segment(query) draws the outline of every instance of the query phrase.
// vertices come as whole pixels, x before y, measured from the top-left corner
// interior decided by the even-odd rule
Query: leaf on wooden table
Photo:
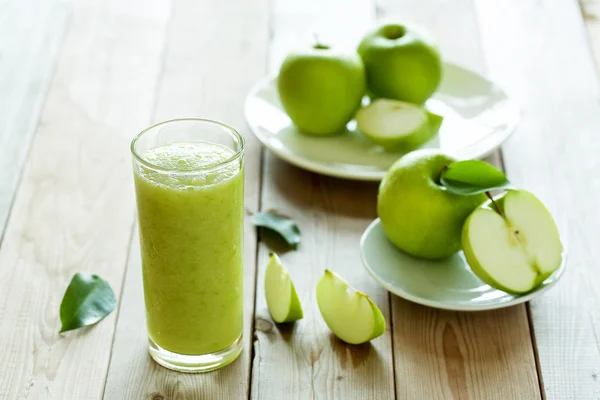
[[[499,170],[490,164],[477,160],[467,160],[452,163],[442,171],[440,179],[441,184],[450,192],[461,195],[473,195],[482,193],[493,190],[507,189],[512,187],[512,185],[503,172]]]
[[[278,234],[292,249],[296,250],[300,240],[300,231],[295,221],[291,219],[274,214],[270,212],[258,212],[252,216],[252,221],[255,226],[269,230]]]
[[[73,277],[64,295],[60,308],[60,317],[62,325],[60,332],[61,333],[97,323],[113,311],[116,305],[116,298],[112,289],[106,281],[96,275],[81,273],[76,273]]]

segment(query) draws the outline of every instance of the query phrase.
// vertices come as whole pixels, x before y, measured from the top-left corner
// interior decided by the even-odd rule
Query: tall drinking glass
[[[235,360],[242,350],[243,299],[243,245],[244,139],[232,128],[219,122],[202,119],[179,119],[159,123],[141,132],[131,143],[138,215],[146,312],[150,354],[156,362],[168,368],[185,372],[202,372],[217,369]]]

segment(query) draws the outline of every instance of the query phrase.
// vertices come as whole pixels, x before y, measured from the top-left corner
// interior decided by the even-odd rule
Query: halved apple
[[[367,295],[352,288],[340,277],[327,269],[318,283],[316,291],[318,305],[322,316],[330,330],[342,341],[352,344],[360,344],[371,340],[383,334],[386,329],[385,320],[380,310]]]
[[[444,118],[431,112],[423,106],[396,100],[386,99],[376,99],[367,106],[359,110],[356,115],[356,120],[360,131],[372,141],[391,151],[410,151],[415,149],[431,139],[438,131]]]
[[[542,202],[532,194],[524,190],[510,190],[495,200],[495,206],[490,200],[478,208],[466,219],[462,233],[462,245],[467,262],[478,277],[491,286],[504,291],[517,294],[529,292],[561,266],[563,248],[555,221]]]
[[[271,253],[265,274],[265,293],[267,305],[272,318],[276,323],[291,322],[303,318],[303,311],[296,291],[288,272],[282,264],[277,254]]]

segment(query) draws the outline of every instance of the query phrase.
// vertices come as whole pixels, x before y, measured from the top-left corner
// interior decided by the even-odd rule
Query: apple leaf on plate
[[[495,190],[508,189],[513,187],[511,183],[504,174],[504,173],[493,166],[485,162],[477,160],[468,160],[451,163],[443,169],[440,178],[440,183],[450,192],[460,195],[475,195]]]
[[[59,333],[61,333],[97,323],[113,311],[116,305],[116,298],[113,291],[108,283],[97,275],[82,273],[76,273],[73,277],[64,295],[60,308],[60,317],[62,326]]]
[[[255,226],[272,231],[279,235],[293,250],[296,250],[300,240],[300,231],[295,221],[291,219],[269,212],[258,212],[252,216],[252,221]]]

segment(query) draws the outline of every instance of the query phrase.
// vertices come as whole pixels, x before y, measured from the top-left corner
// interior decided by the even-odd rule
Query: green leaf
[[[113,291],[108,283],[98,276],[89,274],[80,273],[76,273],[73,277],[64,295],[60,308],[60,317],[62,325],[60,332],[61,333],[97,323],[113,311],[116,305],[116,299]]]
[[[442,172],[440,179],[441,184],[447,188],[450,192],[461,195],[473,195],[483,193],[492,190],[509,189],[512,185],[503,172],[491,165],[482,161],[476,160],[468,160],[455,162],[446,167]]]
[[[269,230],[278,234],[292,249],[296,250],[300,240],[300,231],[295,221],[269,212],[258,212],[252,217],[252,221],[255,226]]]

